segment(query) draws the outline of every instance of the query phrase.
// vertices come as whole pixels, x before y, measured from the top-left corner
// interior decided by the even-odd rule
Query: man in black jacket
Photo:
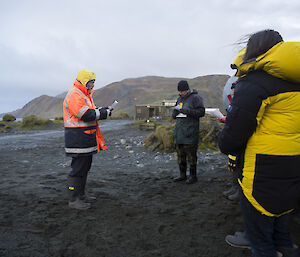
[[[202,98],[198,94],[196,90],[191,91],[188,84],[186,80],[181,80],[178,84],[179,97],[174,108],[172,116],[176,121],[175,127],[173,133],[174,141],[178,157],[178,161],[180,172],[179,177],[174,178],[174,182],[184,181],[188,184],[191,184],[197,182],[197,151],[199,139],[199,118],[205,116],[205,110]],[[190,168],[190,175],[188,179],[186,175],[187,166],[187,162],[189,162]]]

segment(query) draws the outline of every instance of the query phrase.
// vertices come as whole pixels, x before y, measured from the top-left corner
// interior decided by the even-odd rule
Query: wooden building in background
[[[172,115],[172,111],[171,107],[174,107],[176,103],[176,100],[164,100],[163,102],[159,104],[143,105],[136,105],[135,108],[135,120],[152,119],[166,119],[171,117]]]

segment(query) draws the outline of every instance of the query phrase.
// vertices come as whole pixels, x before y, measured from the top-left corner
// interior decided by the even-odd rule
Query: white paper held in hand
[[[186,118],[188,116],[186,114],[180,113],[175,117],[178,118]]]
[[[222,118],[225,116],[220,112],[219,108],[205,108],[205,110],[206,114],[211,115],[217,118]]]
[[[109,106],[109,109],[112,110],[115,108],[118,103],[118,102],[116,99],[112,104],[113,105]]]

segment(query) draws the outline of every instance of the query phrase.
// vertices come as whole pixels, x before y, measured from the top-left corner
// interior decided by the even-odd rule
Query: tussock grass
[[[38,129],[45,128],[45,127],[50,125],[54,122],[48,119],[46,119],[38,118],[38,117],[34,115],[30,115],[30,116],[25,117],[22,119],[21,126],[22,129]]]
[[[223,127],[223,124],[219,122],[216,118],[209,116],[202,118],[200,122],[200,127],[199,134],[200,140],[199,149],[217,149],[218,147],[218,138],[221,131]]]
[[[16,117],[10,114],[6,114],[2,117],[2,121],[7,122],[14,122],[16,119]]]
[[[173,152],[175,149],[173,137],[173,134],[174,124],[164,124],[162,125],[157,125],[154,131],[146,137],[144,141],[145,147],[151,147],[153,151],[154,150],[158,149],[163,151],[166,152]]]
[[[173,137],[174,122],[168,122],[165,124],[155,124],[154,131],[147,136],[144,141],[144,147],[150,147],[153,151],[157,149],[166,152],[175,152],[175,147]],[[200,124],[199,137],[199,141],[200,141],[198,149],[204,150],[208,149],[212,149],[214,150],[218,148],[218,136],[222,129],[223,125],[218,120],[212,117],[208,116],[201,119]],[[135,122],[140,126],[146,122],[144,121]]]
[[[0,121],[0,131],[1,133],[5,133],[10,131],[14,128],[18,126],[21,123],[19,122],[15,122],[16,119],[17,118],[10,114],[6,114],[2,117],[2,121]]]

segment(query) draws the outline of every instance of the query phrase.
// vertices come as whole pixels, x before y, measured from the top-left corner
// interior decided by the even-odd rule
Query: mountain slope
[[[27,103],[24,107],[13,112],[11,114],[15,116],[16,117],[23,117],[28,116],[33,114],[41,118],[53,118],[62,116],[62,107],[63,99],[61,98],[53,97],[45,95],[36,98]]]
[[[137,104],[145,104],[160,103],[164,100],[168,100],[177,99],[178,95],[177,88],[178,81],[186,78],[170,78],[151,76],[137,78],[127,79],[118,82],[112,83],[102,88],[95,90],[93,98],[97,107],[110,105],[114,100],[118,100],[119,102],[114,113],[126,112],[132,117],[134,113],[134,106]],[[204,101],[204,105],[207,107],[218,107],[223,110],[222,94],[224,86],[229,77],[228,75],[210,75],[193,78],[195,79],[187,79],[191,89],[196,89]],[[62,107],[63,99],[60,97],[52,97],[45,95],[38,97],[27,103],[23,108],[10,113],[17,117],[23,117],[33,114],[43,118],[53,118],[62,116]]]
[[[133,113],[135,104],[150,104],[156,102],[162,102],[162,100],[178,99],[177,85],[178,81],[186,78],[175,78],[153,77],[141,77],[143,78],[128,79],[108,85],[95,91],[94,98],[97,106],[103,106],[110,105],[114,99],[120,101],[115,111],[122,110],[132,115]],[[197,77],[193,79],[187,79],[191,89],[196,89],[204,101],[206,107],[216,106],[223,110],[222,94],[224,86],[229,77],[228,75],[211,75],[207,76]]]

